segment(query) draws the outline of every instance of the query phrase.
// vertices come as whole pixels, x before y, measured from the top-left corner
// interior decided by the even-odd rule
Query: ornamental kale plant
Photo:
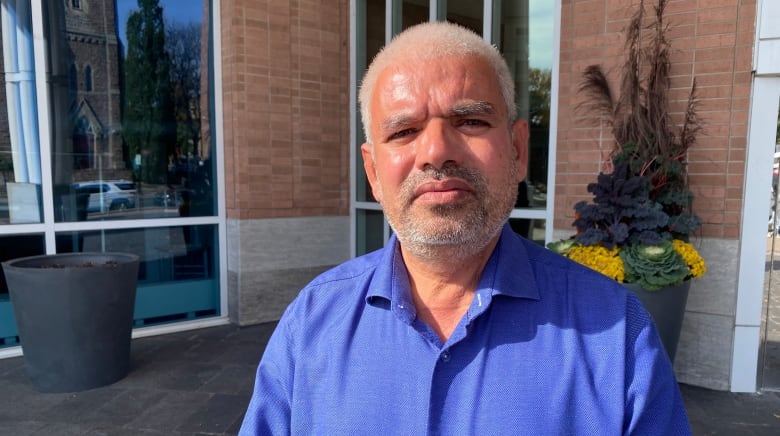
[[[616,245],[621,246],[628,243],[657,244],[666,239],[672,239],[667,227],[670,218],[663,210],[661,204],[649,198],[650,184],[647,178],[635,175],[628,171],[627,163],[619,163],[611,174],[599,174],[596,183],[590,183],[587,188],[594,196],[592,203],[581,201],[574,206],[577,217],[573,224],[577,229],[576,241],[584,245],[602,244],[608,249]]]
[[[616,161],[613,172],[598,174],[597,182],[588,184],[587,190],[594,195],[592,202],[581,201],[575,205],[576,218],[573,224],[578,231],[571,239],[548,244],[548,248],[600,272],[622,283],[637,283],[648,291],[653,291],[703,275],[706,270],[704,261],[694,247],[687,242],[687,231],[699,225],[699,219],[683,210],[679,215],[671,217],[660,202],[651,197],[651,184],[649,178],[631,172],[627,162]]]
[[[576,218],[573,224],[578,232],[571,238],[548,244],[548,248],[554,251],[604,274],[621,283],[636,283],[649,292],[702,275],[706,272],[706,264],[697,251],[686,239],[677,224],[698,225],[698,219],[685,217],[681,214],[671,218],[665,211],[662,204],[651,197],[651,186],[649,178],[631,173],[626,162],[616,162],[613,173],[600,173],[595,183],[590,183],[587,188],[594,196],[592,202],[581,201],[575,205]]]
[[[671,241],[665,240],[658,244],[650,245],[627,245],[620,252],[620,257],[623,261],[626,282],[638,283],[645,289],[651,291],[659,289],[673,283],[680,283],[690,275],[691,271],[679,253],[675,251],[674,245]]]

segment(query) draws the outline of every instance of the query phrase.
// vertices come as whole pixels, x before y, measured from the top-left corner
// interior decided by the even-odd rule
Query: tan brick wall
[[[221,3],[222,66],[226,204],[228,218],[240,219],[348,215],[349,169],[349,122],[348,118],[349,66],[348,38],[349,34],[349,0],[295,0],[283,2],[268,0],[232,0]]]
[[[702,237],[738,238],[743,192],[752,60],[756,10],[756,0],[670,0],[666,9],[667,22],[671,24],[672,55],[672,116],[678,121],[694,76],[697,82],[700,101],[699,114],[705,125],[689,155],[690,184],[695,195],[694,208],[703,220]],[[555,204],[555,229],[572,229],[573,205],[578,201],[592,199],[585,187],[602,168],[601,163],[612,147],[608,129],[589,126],[575,108],[583,97],[577,93],[584,68],[591,64],[602,64],[609,72],[616,90],[617,70],[623,60],[623,31],[639,0],[562,0],[561,57]],[[655,5],[655,0],[645,0],[648,7]]]

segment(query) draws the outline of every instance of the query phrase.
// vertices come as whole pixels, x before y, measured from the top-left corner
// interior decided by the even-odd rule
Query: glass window
[[[70,90],[74,92],[78,90],[78,73],[77,68],[75,64],[71,64],[69,75],[69,80]]]
[[[19,234],[17,235],[8,235],[0,236],[0,262],[22,257],[41,255],[45,253],[44,236],[41,234]],[[4,274],[0,274],[0,348],[11,346],[18,345],[19,341],[18,333],[12,307],[10,301],[8,289]]]
[[[551,96],[554,10],[553,5],[542,2],[501,2],[499,31],[497,44],[505,58],[515,79],[517,116],[528,121],[530,131],[529,148],[529,161],[526,180],[520,183],[515,207],[519,209],[541,209],[546,207]],[[544,245],[545,219],[513,219],[509,221],[515,231]]]
[[[219,282],[217,270],[217,228],[213,225],[158,227],[138,229],[129,229],[61,232],[56,236],[57,253],[78,252],[105,252],[118,251],[137,254],[140,258],[139,275],[134,322],[136,326],[145,326],[179,320],[214,316],[219,314]]]
[[[357,251],[360,253],[367,253],[382,248],[385,242],[384,237],[384,233],[385,225],[383,212],[379,210],[357,210],[357,229],[358,235],[364,236],[357,239]]]
[[[92,78],[92,68],[88,65],[87,65],[84,70],[84,87],[85,91],[92,91],[93,87]]]
[[[483,32],[483,2],[470,0],[448,0],[446,3],[446,17],[447,21],[456,23],[471,29],[482,36]]]
[[[72,221],[207,216],[216,215],[212,144],[203,115],[201,93],[208,89],[208,74],[201,75],[201,69],[208,61],[201,38],[204,24],[202,6],[183,1],[154,1],[118,0],[114,2],[98,2],[77,12],[56,2],[47,3],[47,12],[62,19],[47,20],[52,76],[69,74],[72,82],[74,65],[84,65],[82,89],[70,83],[69,89],[64,89],[61,81],[51,80],[52,110],[55,126],[51,149],[56,221]],[[104,184],[101,193],[86,192],[87,187]],[[71,37],[89,33],[91,38]]]
[[[369,63],[384,45],[385,39],[385,0],[358,0],[358,13],[360,17],[358,29],[360,43],[356,55],[355,67],[359,83]],[[364,210],[358,208],[355,217],[357,227],[355,252],[361,254],[383,246],[384,222],[382,211]],[[354,197],[355,201],[363,204],[367,207],[375,208],[376,201],[370,188],[363,166],[363,161],[361,153],[357,152],[354,156],[356,164],[356,175]],[[358,108],[355,123],[358,150],[365,138]]]
[[[0,185],[0,224],[38,223],[42,221],[41,171],[37,116],[31,9],[29,2],[20,1],[9,7],[4,3],[0,25],[2,29],[3,53],[2,74],[0,78],[3,82],[0,101],[0,174],[2,178]]]
[[[189,0],[41,1],[42,15],[31,9],[31,0],[3,1],[1,26],[2,30],[0,116],[0,224],[28,224],[0,228],[0,261],[48,252],[118,251],[138,253],[142,257],[135,322],[136,327],[221,314],[217,241],[221,222],[216,207],[214,136],[209,133],[213,116],[213,76],[207,73],[213,61],[209,23],[210,0],[195,2]],[[4,282],[0,277],[0,347],[18,345],[12,308]],[[33,51],[33,20],[42,25],[46,51]],[[46,65],[45,78],[34,70],[35,65]],[[181,217],[200,217],[196,225]],[[157,43],[146,46],[143,40],[153,40]],[[38,126],[38,120],[46,120],[47,126]]]
[[[360,72],[358,80],[362,79],[363,73],[372,59],[384,45],[385,31],[385,5],[383,0],[366,0],[362,5],[365,26],[362,27],[363,41],[362,45],[363,49],[358,53],[356,69]],[[356,157],[357,177],[355,195],[356,200],[362,202],[375,202],[364,171],[362,155],[357,152]],[[358,109],[357,123],[356,127],[359,147],[365,140],[363,128]]]
[[[429,0],[406,0],[401,3],[402,11],[402,29],[405,29],[414,25],[429,21]]]

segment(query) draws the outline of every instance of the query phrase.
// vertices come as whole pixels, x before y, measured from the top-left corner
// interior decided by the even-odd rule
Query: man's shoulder
[[[354,306],[365,297],[366,289],[382,257],[382,249],[344,262],[320,274],[308,283],[299,293],[288,309],[288,312],[293,311],[299,316],[309,316],[314,312],[333,310],[337,306]]]
[[[304,289],[316,288],[332,286],[338,286],[339,283],[347,282],[351,282],[371,275],[381,260],[383,251],[382,249],[351,259],[331,268],[314,278]]]
[[[280,327],[296,334],[297,339],[307,342],[328,332],[339,331],[346,331],[341,322],[349,319],[357,312],[364,310],[367,290],[381,258],[381,251],[351,259],[328,270],[316,277],[304,287],[286,309],[280,321]]]
[[[520,238],[527,254],[535,282],[538,287],[542,299],[550,301],[577,301],[577,305],[598,314],[607,311],[625,312],[630,306],[634,306],[633,298],[631,292],[615,280],[590,268],[563,256],[533,242]],[[603,304],[608,300],[613,304]]]
[[[579,290],[586,288],[591,288],[595,291],[601,290],[616,291],[620,293],[626,292],[624,287],[614,280],[592,269],[530,241],[524,241],[528,256],[537,278],[556,283],[566,282],[569,287],[575,287]]]

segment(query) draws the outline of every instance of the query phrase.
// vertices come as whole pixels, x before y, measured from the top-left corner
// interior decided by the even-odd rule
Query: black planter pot
[[[76,392],[110,384],[125,377],[129,370],[131,333],[139,262],[138,255],[121,253],[69,253],[13,259],[2,264],[8,286],[20,337],[27,373],[33,386],[41,392]]]
[[[653,318],[670,361],[674,362],[687,302],[691,282],[689,280],[676,285],[663,288],[656,291],[646,291],[636,284],[623,284],[636,295]]]

